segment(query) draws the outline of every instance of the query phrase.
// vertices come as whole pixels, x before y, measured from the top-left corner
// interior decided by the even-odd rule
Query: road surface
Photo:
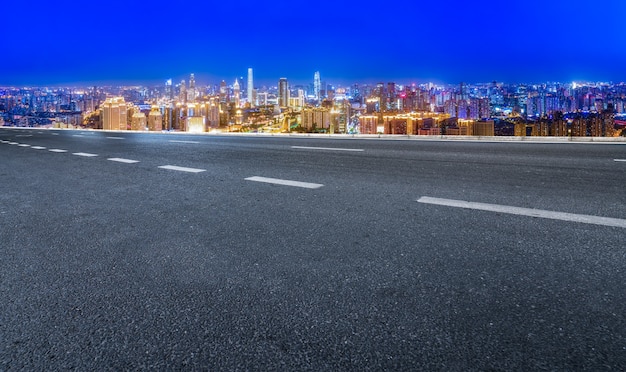
[[[0,128],[0,370],[155,370],[626,370],[626,144],[571,144],[503,143],[252,136],[217,136]]]

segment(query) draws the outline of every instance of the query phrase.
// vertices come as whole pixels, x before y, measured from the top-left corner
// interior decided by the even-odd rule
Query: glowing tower
[[[247,99],[251,106],[255,106],[254,98],[253,77],[253,70],[252,68],[248,68],[247,85]]]

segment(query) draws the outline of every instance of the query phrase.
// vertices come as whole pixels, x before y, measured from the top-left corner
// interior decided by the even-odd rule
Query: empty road
[[[267,136],[221,136],[0,128],[0,370],[7,370],[383,370],[626,370],[626,144],[564,143],[560,144],[393,140]]]

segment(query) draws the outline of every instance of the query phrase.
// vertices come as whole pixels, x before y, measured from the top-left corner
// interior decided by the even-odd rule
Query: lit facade
[[[247,100],[250,104],[252,107],[256,106],[253,81],[253,70],[252,68],[248,68],[247,83]]]
[[[163,126],[163,118],[158,106],[153,105],[150,112],[148,116],[148,127],[149,131],[161,131]]]
[[[127,106],[123,97],[113,97],[111,98],[107,98],[101,107],[102,111],[102,128],[105,130],[127,130]]]
[[[320,101],[321,97],[320,95],[321,89],[321,80],[319,71],[316,71],[314,74],[314,96],[316,101]]]
[[[200,133],[205,131],[205,121],[204,117],[200,116],[194,116],[192,117],[187,117],[186,120],[186,130],[187,132],[196,133]]]
[[[144,113],[140,112],[141,111],[137,111],[132,115],[131,124],[131,130],[136,131],[142,131],[146,129],[147,123],[147,119]]]
[[[278,105],[281,107],[288,107],[289,103],[289,92],[288,83],[286,78],[280,78],[278,86]]]
[[[322,131],[326,132],[330,131],[331,125],[331,114],[329,110],[325,108],[307,108],[302,111],[302,128],[307,132],[311,132]]]

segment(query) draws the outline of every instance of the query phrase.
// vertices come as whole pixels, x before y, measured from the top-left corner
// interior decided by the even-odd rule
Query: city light
[[[580,83],[507,84],[494,82],[481,84],[390,83],[337,85],[321,80],[319,71],[308,84],[294,83],[282,77],[275,86],[255,87],[251,67],[247,72],[248,79],[234,78],[232,84],[197,83],[194,73],[174,86],[170,77],[160,86],[148,86],[48,88],[44,87],[15,88],[11,87],[0,88],[0,124],[6,126],[25,126],[114,130],[204,132],[228,131],[247,132],[300,132],[305,133],[419,135],[544,136],[566,136],[613,137],[624,135],[624,128],[614,117],[626,114],[626,84]]]

